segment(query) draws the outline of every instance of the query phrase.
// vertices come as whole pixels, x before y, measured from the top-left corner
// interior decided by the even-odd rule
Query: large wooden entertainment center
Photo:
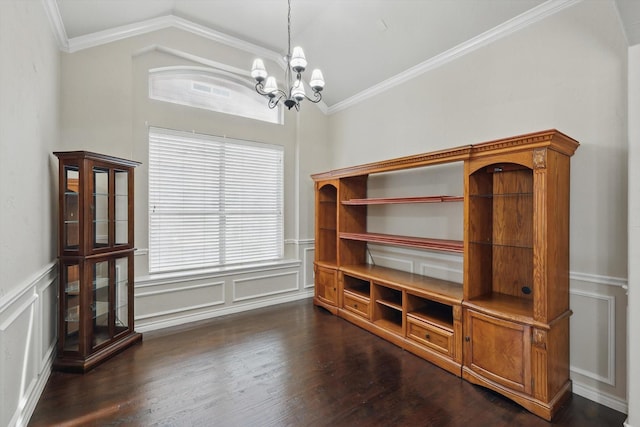
[[[571,392],[569,373],[569,194],[570,158],[580,144],[555,129],[503,139],[314,174],[316,198],[315,253],[315,304],[471,382],[491,389],[506,396],[540,417],[550,420]],[[367,232],[368,205],[399,203],[464,203],[463,241],[392,235]],[[436,165],[464,161],[464,195],[417,195],[409,197],[367,197],[367,182],[370,175]],[[407,247],[420,250],[463,253],[463,284],[456,283],[370,264],[367,255],[367,243]]]

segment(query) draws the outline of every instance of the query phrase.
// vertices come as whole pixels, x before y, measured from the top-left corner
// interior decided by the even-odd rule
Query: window
[[[149,272],[161,272],[232,265],[281,259],[283,255],[283,149],[278,146],[155,128],[150,128],[149,136]]]
[[[221,71],[216,72],[197,68],[182,68],[175,68],[151,70],[149,76],[149,98],[156,100],[250,118],[278,124],[282,124],[282,112],[279,107],[269,109],[263,97],[255,91],[253,84],[233,74]]]

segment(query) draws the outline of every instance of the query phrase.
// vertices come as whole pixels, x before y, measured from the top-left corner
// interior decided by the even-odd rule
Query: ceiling
[[[304,48],[310,68],[321,68],[326,81],[324,100],[329,108],[356,98],[367,91],[434,59],[488,39],[493,35],[539,19],[552,11],[575,4],[574,0],[292,0],[292,45],[300,45]],[[66,36],[70,40],[85,38],[89,35],[170,15],[284,55],[287,49],[287,2],[283,0],[55,0]],[[631,46],[640,42],[640,0],[615,0]]]

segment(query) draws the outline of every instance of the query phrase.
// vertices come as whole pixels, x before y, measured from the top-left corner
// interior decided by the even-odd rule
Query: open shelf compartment
[[[343,283],[344,291],[355,295],[361,298],[368,300],[370,299],[370,281],[351,275],[347,274],[343,274]]]
[[[533,284],[534,273],[533,234],[533,170],[522,165],[510,163],[497,163],[479,169],[469,176],[469,230],[468,259],[469,269],[467,302],[486,311],[504,312],[522,319],[530,319],[533,314],[533,302],[535,290]]]
[[[407,294],[407,316],[414,318],[421,321],[430,323],[453,333],[453,306],[410,294]]]

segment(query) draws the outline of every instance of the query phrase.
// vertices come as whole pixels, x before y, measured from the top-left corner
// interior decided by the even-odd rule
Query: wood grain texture
[[[487,389],[473,385],[319,308],[315,308],[306,300],[256,310],[162,331],[146,333],[144,342],[113,358],[85,375],[52,373],[31,419],[29,426],[97,426],[116,425],[139,426],[352,426],[546,427],[550,424],[511,401]],[[575,394],[557,413],[553,425],[567,427],[596,427],[621,426],[626,416]]]

